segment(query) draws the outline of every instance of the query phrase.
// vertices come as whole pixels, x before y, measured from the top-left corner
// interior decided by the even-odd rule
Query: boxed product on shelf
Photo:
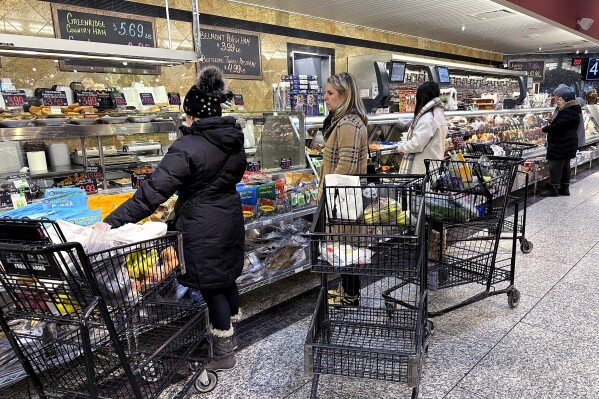
[[[240,196],[241,200],[243,216],[246,223],[256,220],[257,207],[256,186],[246,186],[242,185],[238,185],[237,190]]]
[[[266,216],[266,217],[274,215],[276,212],[276,200],[277,198],[276,193],[275,182],[269,182],[271,183],[262,184],[256,187],[257,211],[257,216],[260,217]]]

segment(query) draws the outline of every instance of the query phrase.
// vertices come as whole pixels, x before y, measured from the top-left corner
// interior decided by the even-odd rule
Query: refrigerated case
[[[443,99],[448,109],[454,110],[459,108],[464,109],[477,110],[480,104],[484,104],[491,100],[494,109],[498,105],[513,108],[517,105],[526,104],[525,99],[527,95],[526,72],[515,71],[497,68],[406,56],[390,53],[379,53],[367,55],[348,57],[348,72],[352,73],[356,78],[362,98],[371,99],[375,97],[378,89],[374,67],[374,62],[388,63],[389,68],[392,62],[405,63],[405,78],[400,82],[390,82],[390,89],[392,97],[392,103],[391,112],[412,112],[415,105],[415,95],[417,86],[426,81],[434,81],[440,84]]]
[[[449,134],[446,140],[446,152],[454,151],[465,152],[468,144],[490,144],[496,142],[513,141],[534,144],[535,147],[525,150],[521,156],[526,160],[521,168],[529,173],[529,183],[533,184],[546,178],[548,173],[544,165],[546,135],[541,129],[550,120],[555,108],[521,108],[515,109],[464,111],[446,111],[445,115],[449,125]],[[370,114],[368,125],[370,156],[370,161],[378,171],[392,172],[399,167],[401,156],[392,148],[392,143],[401,140],[413,118],[413,113],[394,113],[390,114]],[[586,138],[585,146],[571,165],[576,168],[583,163],[591,162],[599,157],[599,151],[595,148],[599,140],[599,109],[595,104],[583,107]],[[313,132],[322,126],[323,117],[307,117],[305,124],[309,132]],[[513,189],[522,189],[524,182],[517,182]]]

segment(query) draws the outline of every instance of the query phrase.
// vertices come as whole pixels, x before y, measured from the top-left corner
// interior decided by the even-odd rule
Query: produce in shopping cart
[[[131,253],[126,256],[126,261],[127,269],[131,278],[137,279],[145,276],[149,276],[154,273],[158,255],[157,251],[154,249],[147,251],[139,251]]]
[[[369,249],[340,243],[341,242],[330,242],[324,243],[323,241],[320,245],[321,258],[327,261],[331,265],[339,267],[342,267],[350,265],[361,265],[370,263],[373,254]]]
[[[409,210],[402,211],[401,206],[397,201],[389,198],[381,198],[366,207],[363,215],[365,224],[378,224],[382,223],[387,224],[408,225],[416,221],[411,219]]]

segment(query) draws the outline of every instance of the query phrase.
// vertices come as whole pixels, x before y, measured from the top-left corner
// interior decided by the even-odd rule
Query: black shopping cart
[[[518,229],[516,229],[521,251],[524,253],[530,253],[533,249],[533,243],[526,238],[526,228],[528,197],[529,173],[518,169],[518,173],[524,181],[520,188],[524,188],[522,197],[512,195],[509,199],[508,208],[515,212],[519,211]],[[535,144],[510,141],[494,143],[504,150],[506,157],[515,158],[523,158],[523,153],[532,150],[538,146]],[[494,153],[489,144],[485,144],[467,143],[466,148],[467,158],[486,156],[493,156]],[[503,238],[510,240],[515,226],[511,220],[506,219],[504,225]],[[514,190],[518,188],[513,187]]]
[[[426,241],[423,207],[418,215],[412,205],[417,202],[424,187],[425,178],[421,176],[381,175],[379,182],[367,182],[372,176],[352,176],[343,184],[332,185],[326,180],[311,231],[312,271],[321,274],[320,292],[305,344],[305,371],[313,377],[311,397],[316,397],[320,375],[326,374],[406,383],[412,390],[412,397],[417,399],[423,359],[428,346]],[[411,307],[389,308],[382,295],[386,289],[400,284],[401,298]],[[334,287],[335,278],[339,273],[348,284]]]
[[[469,284],[482,285],[484,290],[456,304],[429,311],[430,316],[440,315],[494,295],[507,293],[509,306],[514,307],[519,303],[520,293],[514,286],[516,232],[518,224],[518,216],[514,214],[514,225],[511,256],[507,259],[499,261],[497,255],[509,193],[520,159],[495,157],[487,159],[484,163],[473,161],[425,160],[429,181],[424,197],[425,215],[430,224],[429,247],[428,255],[429,263],[429,288],[436,290]],[[395,295],[393,287],[384,293],[384,297],[391,304],[407,305]],[[507,287],[499,290],[495,287],[502,282],[507,282]]]
[[[172,397],[182,397],[192,384],[201,392],[212,390],[217,382],[217,375],[202,368],[212,353],[206,353],[198,365],[197,349],[200,342],[207,337],[208,325],[205,307],[185,305],[161,300],[163,293],[171,289],[182,262],[182,241],[179,233],[169,233],[162,237],[86,254],[79,243],[66,243],[57,225],[48,221],[0,219],[0,282],[10,300],[0,310],[0,324],[23,366],[37,394],[42,398],[156,398],[170,383],[177,373],[194,359],[195,372],[184,388]],[[22,320],[21,327],[15,324],[15,320]]]

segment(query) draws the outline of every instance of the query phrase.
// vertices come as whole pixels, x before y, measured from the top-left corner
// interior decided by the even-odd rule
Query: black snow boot
[[[570,184],[561,184],[559,189],[558,190],[558,194],[564,196],[570,196],[569,185]]]

